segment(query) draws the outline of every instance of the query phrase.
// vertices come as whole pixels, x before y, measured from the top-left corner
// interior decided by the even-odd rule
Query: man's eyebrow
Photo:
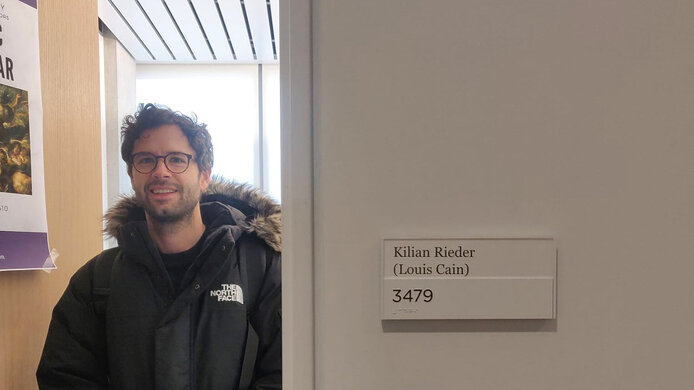
[[[187,152],[179,150],[168,150],[164,152],[163,153],[162,155],[170,154],[171,153],[175,153],[188,154],[193,156],[194,157],[195,156],[195,152]],[[156,153],[149,151],[143,150],[145,151],[141,151],[132,153],[134,156],[134,154],[143,153],[147,153],[151,154],[156,155]]]

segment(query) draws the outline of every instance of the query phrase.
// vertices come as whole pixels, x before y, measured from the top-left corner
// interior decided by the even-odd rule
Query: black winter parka
[[[227,182],[210,183],[201,203],[202,218],[207,228],[201,252],[183,278],[181,291],[176,292],[157,250],[148,233],[143,212],[131,199],[124,200],[107,215],[107,231],[118,239],[121,254],[113,264],[105,315],[100,315],[94,304],[94,258],[76,272],[55,308],[37,374],[40,389],[194,390],[237,389],[246,344],[247,328],[251,324],[259,339],[252,389],[281,389],[280,215],[278,206],[255,190]]]

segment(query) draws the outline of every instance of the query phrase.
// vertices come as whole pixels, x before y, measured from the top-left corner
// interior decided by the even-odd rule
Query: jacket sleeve
[[[253,311],[250,314],[250,322],[258,336],[258,350],[254,373],[254,380],[251,387],[256,390],[278,390],[282,388],[282,349],[281,326],[282,317],[281,308],[281,254],[268,248],[264,252],[265,272]]]
[[[41,390],[76,389],[95,390],[108,388],[104,321],[103,316],[97,315],[92,301],[92,277],[95,260],[93,259],[75,273],[67,288],[54,309],[45,344],[37,372],[38,385]]]

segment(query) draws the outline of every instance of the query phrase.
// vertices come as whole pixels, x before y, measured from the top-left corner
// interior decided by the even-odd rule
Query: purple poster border
[[[48,249],[47,233],[23,232],[8,232],[0,231],[0,270],[49,269],[56,268],[52,261],[46,261],[50,256]]]
[[[18,0],[36,9],[37,7],[37,0]]]

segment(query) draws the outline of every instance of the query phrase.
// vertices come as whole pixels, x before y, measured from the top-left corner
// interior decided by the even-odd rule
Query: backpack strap
[[[248,320],[247,326],[245,350],[242,364],[239,385],[239,390],[246,390],[250,389],[255,375],[255,365],[258,353],[259,345],[259,338],[257,333]],[[256,261],[248,261],[247,276],[247,280],[249,280],[249,292],[251,292],[257,297],[261,285],[266,271],[264,267],[261,267],[262,262]],[[256,309],[257,304],[254,301],[252,306],[247,306],[247,318],[250,318],[251,313]],[[251,285],[251,281],[255,282]]]
[[[254,377],[254,369],[258,348],[258,342],[259,342],[257,334],[252,327],[250,323],[248,323],[247,327],[245,351],[241,368],[241,372],[239,384],[239,390],[249,390]]]
[[[97,314],[101,317],[105,316],[107,302],[110,291],[110,281],[112,268],[116,258],[120,256],[120,249],[117,247],[102,251],[95,259],[93,269],[93,280],[92,291],[94,308]]]

